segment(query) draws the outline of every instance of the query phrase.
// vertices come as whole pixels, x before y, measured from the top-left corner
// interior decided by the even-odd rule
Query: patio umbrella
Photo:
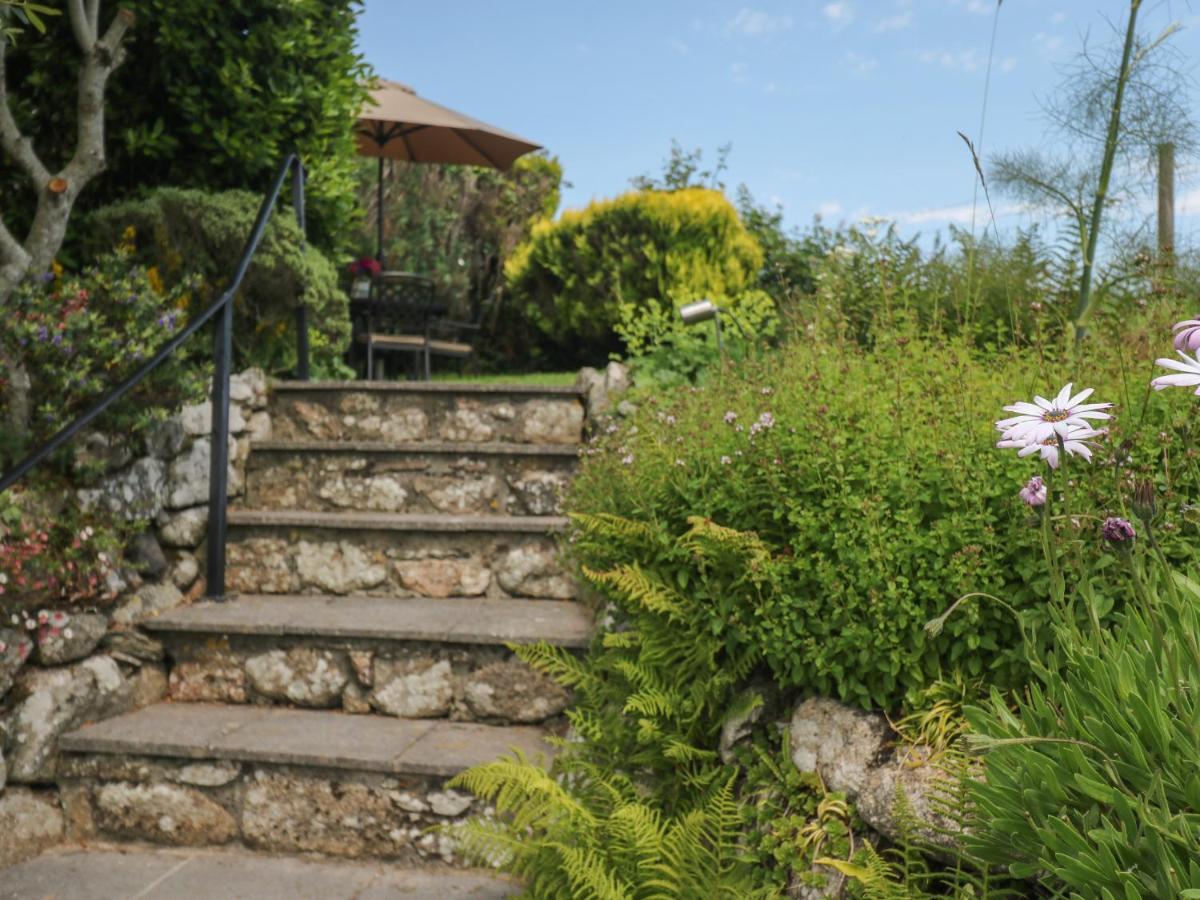
[[[378,184],[377,258],[382,265],[384,217],[383,162],[388,159],[416,162],[474,165],[507,170],[520,155],[539,149],[539,145],[418,96],[410,87],[381,79],[364,106],[356,127],[359,155],[379,158]]]

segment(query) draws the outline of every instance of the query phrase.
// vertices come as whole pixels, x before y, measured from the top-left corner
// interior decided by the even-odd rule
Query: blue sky
[[[412,85],[418,93],[539,142],[560,158],[572,187],[564,193],[565,208],[627,190],[631,176],[659,170],[673,140],[713,156],[718,145],[732,142],[727,185],[746,184],[758,200],[780,203],[790,224],[804,225],[819,211],[831,223],[876,214],[896,219],[903,231],[929,234],[950,223],[969,221],[973,182],[970,160],[956,130],[977,138],[995,0],[797,0],[790,2],[512,0],[455,0],[449,3],[367,0],[360,22],[362,52],[380,75]],[[1078,51],[1086,33],[1094,41],[1112,39],[1112,23],[1122,26],[1128,0],[1004,0],[1000,10],[982,152],[1042,144],[1049,138],[1038,100],[1062,81],[1060,67]],[[1191,67],[1200,57],[1200,4],[1186,0],[1145,0],[1142,30],[1157,32],[1174,20],[1186,26],[1173,40]],[[1182,210],[1200,212],[1200,192],[1179,188]],[[1030,221],[1030,213],[1008,212],[1001,225]],[[995,197],[1002,210],[1015,205]]]

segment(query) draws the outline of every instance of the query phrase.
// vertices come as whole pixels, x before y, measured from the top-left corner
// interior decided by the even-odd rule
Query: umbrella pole
[[[384,160],[382,155],[378,161],[377,204],[377,251],[376,258],[382,268],[384,261],[383,251],[384,237]]]

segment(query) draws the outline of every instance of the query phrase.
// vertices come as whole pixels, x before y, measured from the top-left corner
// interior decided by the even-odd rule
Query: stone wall
[[[137,536],[108,585],[119,594],[115,603],[101,612],[50,607],[0,624],[0,867],[34,854],[63,836],[62,815],[54,785],[58,776],[58,737],[84,723],[124,713],[158,701],[168,694],[164,646],[135,628],[142,619],[196,598],[203,593],[202,565],[207,517],[211,405],[205,402],[185,408],[149,433],[142,456],[135,457],[95,435],[84,438],[77,449],[78,459],[102,464],[106,470],[96,485],[78,491],[78,500],[84,507],[98,507],[129,520],[152,520],[154,528]],[[249,370],[231,379],[230,496],[243,489],[249,440],[270,437],[266,378],[260,370]]]

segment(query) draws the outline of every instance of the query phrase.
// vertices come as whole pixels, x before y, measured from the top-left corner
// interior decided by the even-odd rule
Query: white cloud
[[[1033,42],[1042,51],[1048,53],[1052,53],[1057,50],[1061,46],[1063,42],[1061,37],[1054,35],[1049,35],[1043,32],[1037,32],[1033,38]]]
[[[852,5],[846,0],[837,0],[837,2],[826,3],[822,8],[823,15],[835,28],[840,29],[850,25],[854,18],[854,11]]]
[[[969,48],[958,51],[949,51],[945,50],[937,51],[930,50],[920,51],[917,55],[918,61],[927,64],[936,64],[948,69],[967,73],[971,73],[981,70],[986,64],[986,57],[981,53],[973,48]]]
[[[671,38],[669,44],[672,50],[679,55],[686,55],[689,51],[689,47],[687,43],[678,38]]]
[[[859,76],[864,76],[868,74],[877,67],[877,60],[849,50],[845,55],[844,59],[845,63],[853,73]]]
[[[747,80],[747,71],[748,67],[746,63],[738,61],[731,64],[730,69],[730,74],[734,83],[745,83]]]
[[[905,225],[919,225],[931,223],[950,223],[962,225],[970,225],[974,214],[976,225],[985,222],[990,218],[987,204],[982,202],[973,207],[971,203],[894,212],[887,215],[883,218]],[[1010,203],[995,207],[996,219],[1028,212],[1030,208],[1026,204]]]
[[[843,213],[843,207],[841,203],[837,201],[827,201],[820,204],[817,209],[817,214],[823,218],[832,218]]]
[[[905,11],[900,13],[882,18],[877,21],[873,29],[875,33],[884,33],[892,31],[902,30],[910,26],[912,22],[912,11]]]
[[[795,21],[789,16],[775,16],[763,11],[743,7],[737,13],[726,25],[725,30],[727,34],[740,34],[745,36],[759,38],[790,29]]]
[[[985,0],[966,0],[965,8],[968,12],[980,15],[990,15],[995,12],[998,3],[988,2]]]
[[[1000,70],[1003,74],[1007,74],[1011,72],[1016,68],[1018,61],[1016,57],[1009,56],[1003,59],[1000,64]]]
[[[1066,20],[1067,16],[1065,12],[1059,11],[1053,14],[1050,18],[1050,22],[1055,25],[1063,23]]]
[[[777,89],[777,85],[775,81],[770,81],[763,85],[763,91],[768,94],[775,93]]]

